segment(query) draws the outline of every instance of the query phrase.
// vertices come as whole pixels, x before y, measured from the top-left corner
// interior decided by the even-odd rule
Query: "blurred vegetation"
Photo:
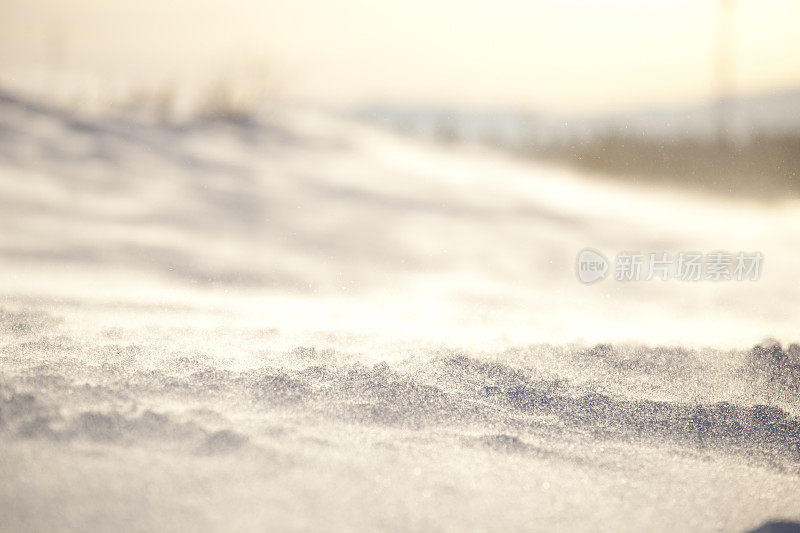
[[[800,130],[795,126],[786,127],[738,129],[735,135],[713,136],[713,123],[696,120],[693,132],[690,121],[684,131],[653,133],[640,124],[629,127],[627,122],[601,126],[587,121],[578,121],[567,128],[564,121],[542,120],[538,117],[513,113],[480,115],[437,110],[395,110],[378,107],[364,110],[359,117],[408,136],[418,137],[445,145],[476,144],[528,158],[584,170],[609,179],[651,186],[675,187],[717,194],[768,199],[800,198]],[[705,117],[702,111],[696,113],[698,119]],[[676,114],[678,120],[686,119],[684,115]]]
[[[800,135],[791,133],[779,134],[758,133],[743,141],[722,141],[715,139],[681,138],[664,140],[612,132],[593,136],[588,139],[561,141],[521,150],[522,154],[613,176],[617,179],[626,179],[645,184],[679,185],[717,193],[767,197],[800,197]]]
[[[168,85],[153,88],[141,87],[134,89],[116,108],[141,116],[148,116],[163,124],[171,124],[180,121],[180,115],[185,119],[196,119],[210,121],[245,123],[252,122],[270,101],[272,96],[265,84],[243,83],[238,79],[226,78],[220,76],[198,87],[193,96],[185,102],[183,114],[178,111],[181,98],[177,87]]]
[[[230,79],[219,77],[206,86],[199,96],[196,106],[196,113],[199,118],[207,120],[222,121],[244,123],[252,121],[268,97],[268,92],[265,87],[232,82]]]
[[[524,127],[505,132],[492,127],[467,134],[454,118],[445,113],[430,121],[427,138],[445,145],[474,142],[517,155],[597,173],[611,179],[641,184],[683,188],[726,195],[758,197],[766,199],[800,198],[800,132],[789,130],[774,132],[752,130],[746,138],[742,133],[736,138],[722,138],[699,134],[667,135],[654,135],[612,127],[590,132],[567,132],[554,130],[552,135],[542,135],[542,130],[534,130],[535,135],[528,135]],[[393,128],[400,133],[425,137],[424,128],[396,121]]]

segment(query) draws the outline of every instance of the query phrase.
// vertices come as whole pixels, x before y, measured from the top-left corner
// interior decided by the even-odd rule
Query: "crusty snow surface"
[[[283,110],[246,123],[203,121],[167,126],[119,116],[77,115],[4,92],[0,108],[0,531],[431,531],[491,530],[578,531],[744,531],[774,519],[800,519],[800,380],[800,296],[800,205],[788,201],[763,205],[631,187],[474,149],[423,145],[307,110]],[[766,260],[757,282],[578,282],[573,268],[577,252],[588,245],[612,258],[618,252],[761,251]]]

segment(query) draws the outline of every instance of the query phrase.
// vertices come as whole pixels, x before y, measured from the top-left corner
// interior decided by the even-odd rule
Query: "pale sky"
[[[330,103],[374,101],[579,110],[604,110],[705,100],[714,94],[715,26],[719,0],[412,0],[389,2],[358,0],[71,0],[0,0],[0,82],[21,79],[30,71],[53,69],[75,73],[111,84],[181,84],[218,75],[257,76],[268,70],[270,79],[289,98]],[[740,94],[800,87],[800,0],[738,0],[732,22],[735,90]]]

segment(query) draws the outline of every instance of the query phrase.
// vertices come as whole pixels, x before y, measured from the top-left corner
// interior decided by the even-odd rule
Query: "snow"
[[[0,472],[0,514],[8,530],[431,530],[743,530],[777,518],[800,519],[800,348],[797,339],[800,257],[800,205],[796,200],[761,204],[628,185],[471,147],[427,145],[308,109],[281,109],[251,122],[204,121],[165,126],[126,116],[81,115],[5,93],[0,96]],[[575,278],[575,258],[587,246],[613,257],[620,251],[663,252],[727,250],[764,253],[763,275],[755,282],[620,282],[608,279],[586,286]],[[751,348],[768,336],[783,344]]]

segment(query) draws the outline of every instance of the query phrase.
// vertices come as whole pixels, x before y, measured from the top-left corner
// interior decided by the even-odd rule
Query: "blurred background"
[[[681,184],[720,192],[773,197],[797,194],[800,64],[800,4],[790,0],[756,0],[655,1],[640,6],[623,0],[588,1],[411,1],[406,3],[303,0],[296,2],[219,1],[105,2],[82,0],[71,2],[5,0],[0,9],[0,82],[4,87],[54,97],[80,108],[148,109],[164,120],[175,120],[196,107],[207,113],[252,113],[275,101],[320,105],[361,117],[408,134],[448,142],[484,143],[522,156],[548,159],[625,179]]]
[[[652,2],[547,0],[365,2],[356,0],[103,2],[94,0],[3,0],[0,4],[0,157],[3,278],[6,303],[54,299],[167,302],[206,307],[225,306],[254,322],[274,322],[311,331],[384,332],[388,338],[467,339],[478,334],[497,342],[599,340],[725,344],[755,342],[767,334],[791,340],[796,323],[800,177],[800,3],[792,0],[657,0]],[[574,256],[588,245],[612,258],[619,252],[760,251],[766,256],[763,280],[751,284],[605,283],[586,288],[575,281]]]

